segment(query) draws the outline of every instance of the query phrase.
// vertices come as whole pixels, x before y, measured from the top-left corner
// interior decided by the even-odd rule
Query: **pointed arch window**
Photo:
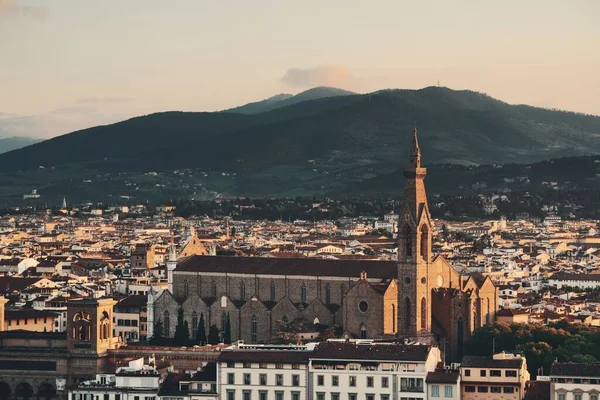
[[[305,303],[307,300],[307,290],[306,283],[304,282],[302,282],[301,289],[301,302]]]
[[[367,339],[367,330],[365,325],[363,324],[361,324],[360,331],[360,338],[363,339]]]
[[[217,286],[215,280],[212,280],[211,283],[210,291],[212,299],[217,297]]]
[[[457,355],[458,359],[462,359],[462,353],[464,338],[464,323],[462,317],[459,317],[456,322],[456,337],[457,351]]]
[[[421,228],[420,247],[420,251],[422,259],[426,261],[429,261],[429,231],[428,226],[424,224]]]
[[[407,332],[410,328],[411,320],[411,302],[410,300],[407,296],[404,301],[404,314],[405,318],[404,319],[404,328]]]
[[[255,343],[257,342],[257,338],[258,324],[257,318],[254,314],[251,319],[251,340],[254,344]]]
[[[164,315],[163,313],[164,322],[163,329],[165,338],[166,337],[170,337],[170,314],[168,310],[165,310]]]
[[[192,314],[191,324],[192,326],[192,339],[193,341],[196,337],[197,332],[198,328],[198,317],[196,312],[194,311]]]
[[[240,284],[240,298],[241,300],[245,300],[246,298],[246,289],[245,282],[242,281]]]
[[[412,232],[412,231],[409,225],[406,225],[403,230],[404,244],[405,257],[408,258],[412,257],[413,253]]]
[[[227,313],[223,312],[221,316],[221,331],[224,332],[225,332],[227,324]]]
[[[285,325],[287,325],[289,321],[288,320],[287,316],[284,315],[282,318],[282,323]]]
[[[271,280],[270,283],[270,301],[276,301],[276,285],[274,280]]]
[[[393,304],[391,305],[392,321],[392,333],[396,333],[397,329],[396,322],[396,308],[395,304]]]
[[[421,329],[425,331],[428,329],[427,322],[428,318],[427,317],[427,301],[425,297],[423,297],[421,301]]]
[[[329,283],[326,283],[325,288],[325,304],[329,305],[331,302],[331,287]]]
[[[186,299],[189,295],[189,282],[186,278],[186,280],[184,280],[184,297],[186,297]]]

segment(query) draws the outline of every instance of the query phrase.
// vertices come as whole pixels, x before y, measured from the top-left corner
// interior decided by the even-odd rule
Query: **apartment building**
[[[334,341],[319,344],[310,356],[309,371],[311,386],[311,399],[318,400],[388,400],[395,399],[404,400],[427,399],[426,379],[429,372],[435,371],[440,359],[439,348],[423,345],[384,343],[376,343],[368,340],[350,341]]]
[[[237,344],[223,350],[217,361],[217,390],[221,399],[226,400],[306,400],[309,384],[308,368],[309,356],[314,345],[299,346],[281,345],[251,345]]]
[[[526,382],[530,380],[530,375],[527,369],[526,359],[524,357],[503,352],[489,356],[465,356],[460,367],[461,377],[461,394],[463,400],[521,400],[524,396]]]
[[[550,390],[551,396],[550,400],[598,400],[600,396],[600,364],[584,363],[554,362],[551,368],[550,375]]]

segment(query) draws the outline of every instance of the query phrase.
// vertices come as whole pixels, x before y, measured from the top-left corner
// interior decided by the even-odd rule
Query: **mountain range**
[[[294,96],[283,94],[220,112],[165,112],[138,117],[111,125],[95,127],[71,133],[0,155],[0,197],[17,198],[23,190],[36,189],[41,193],[60,197],[66,193],[91,201],[108,200],[122,196],[137,198],[230,195],[262,196],[305,195],[316,193],[360,193],[362,184],[392,173],[406,164],[414,125],[418,127],[424,164],[456,164],[466,166],[489,164],[525,164],[561,157],[600,154],[600,117],[520,105],[511,105],[477,92],[436,87],[429,87],[418,90],[384,90],[366,94],[357,94],[333,88],[315,88]]]
[[[13,150],[18,149],[40,142],[42,139],[33,138],[29,137],[18,137],[10,137],[0,138],[0,154],[8,152]]]

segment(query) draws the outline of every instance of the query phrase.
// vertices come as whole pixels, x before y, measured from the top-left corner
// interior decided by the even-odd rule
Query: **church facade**
[[[444,340],[452,358],[460,358],[462,345],[474,329],[494,320],[498,304],[498,292],[491,280],[480,275],[462,276],[442,257],[433,258],[431,251],[433,228],[429,212],[424,182],[427,170],[421,166],[421,154],[415,129],[409,165],[404,174],[406,179],[403,202],[398,225],[398,261],[342,261],[305,258],[283,259],[252,257],[227,257],[196,255],[169,262],[169,289],[149,296],[149,337],[154,323],[161,321],[164,337],[173,337],[177,321],[178,309],[182,309],[193,338],[201,315],[206,322],[205,329],[214,324],[222,330],[229,323],[232,341],[240,339],[252,343],[267,342],[276,338],[281,326],[298,319],[315,324],[341,327],[346,336],[358,338],[406,338],[428,343]]]

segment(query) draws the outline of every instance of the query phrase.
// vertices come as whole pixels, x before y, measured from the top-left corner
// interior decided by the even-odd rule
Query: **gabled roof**
[[[554,362],[551,367],[550,376],[586,377],[592,378],[600,378],[600,363],[583,363],[561,362]]]
[[[393,361],[426,361],[431,347],[426,345],[383,344],[359,344],[351,342],[327,342],[318,345],[311,356],[312,359],[349,360],[366,361],[370,360]]]

